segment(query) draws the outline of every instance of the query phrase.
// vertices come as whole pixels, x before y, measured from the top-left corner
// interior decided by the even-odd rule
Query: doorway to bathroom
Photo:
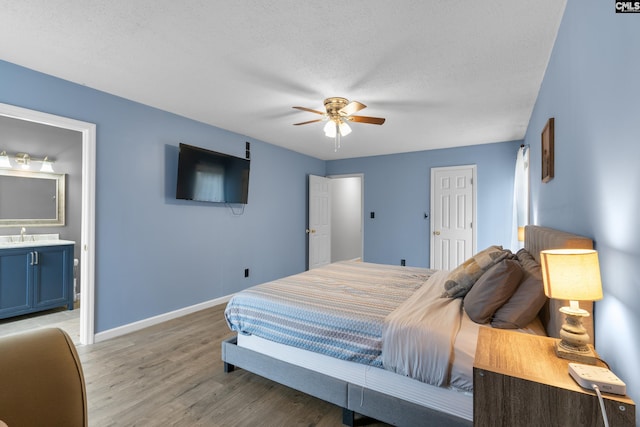
[[[79,154],[79,164],[74,166],[72,160],[62,160],[55,166],[59,172],[72,171],[77,179],[73,185],[69,182],[69,187],[73,188],[74,202],[69,198],[67,202],[78,207],[69,209],[69,220],[76,224],[73,228],[79,230],[74,235],[73,239],[76,243],[75,256],[78,260],[77,279],[80,285],[79,340],[80,344],[90,344],[94,343],[95,243],[95,173],[96,129],[95,124],[80,121],[37,111],[0,103],[0,118],[4,121],[11,121],[24,126],[33,125],[59,133],[70,132],[78,137],[72,139],[76,145],[73,150]],[[32,150],[37,149],[34,142],[25,140],[21,142],[24,152],[28,149]],[[31,233],[39,233],[38,228],[28,228]],[[30,227],[27,223],[24,228]],[[61,159],[67,157],[60,155]],[[5,149],[1,147],[0,151]]]

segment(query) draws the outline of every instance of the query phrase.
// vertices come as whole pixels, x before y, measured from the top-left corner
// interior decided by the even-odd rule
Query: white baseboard
[[[95,334],[94,342],[96,343],[121,336],[133,332],[170,320],[180,317],[205,309],[228,302],[233,295],[230,295],[190,306],[138,321],[111,329]]]

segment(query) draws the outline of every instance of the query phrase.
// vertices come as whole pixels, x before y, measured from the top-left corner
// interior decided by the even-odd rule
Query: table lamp
[[[566,315],[565,321],[560,330],[560,340],[556,345],[556,353],[559,357],[584,363],[595,364],[597,360],[595,353],[588,345],[590,338],[582,323],[582,318],[589,316],[589,312],[579,307],[578,301],[595,301],[603,298],[602,289],[597,251],[581,249],[556,249],[540,251],[542,273],[545,295],[550,298],[570,301],[570,305],[560,308],[560,312]]]

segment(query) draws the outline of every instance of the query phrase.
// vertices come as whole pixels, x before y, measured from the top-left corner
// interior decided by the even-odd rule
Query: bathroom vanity
[[[74,302],[73,277],[74,242],[58,239],[56,235],[19,235],[17,236],[0,236],[0,319],[16,316],[63,306],[72,311]]]

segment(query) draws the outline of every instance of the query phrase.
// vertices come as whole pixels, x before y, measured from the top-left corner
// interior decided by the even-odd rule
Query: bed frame
[[[281,360],[237,345],[237,337],[222,342],[222,357],[224,364],[224,371],[228,373],[239,367],[284,385],[329,402],[343,408],[343,425],[354,426],[354,413],[358,413],[396,426],[408,426],[423,425],[427,419],[429,424],[441,426],[473,426],[472,421],[452,414],[427,407],[384,393]],[[525,230],[525,247],[539,262],[539,252],[544,249],[573,248],[592,249],[594,244],[588,238],[539,226],[527,226]],[[568,305],[562,301],[551,300],[540,312],[540,318],[549,335],[557,337],[562,320],[558,311],[559,306]],[[583,321],[593,338],[593,315]],[[580,306],[592,313],[592,304],[584,305]]]

